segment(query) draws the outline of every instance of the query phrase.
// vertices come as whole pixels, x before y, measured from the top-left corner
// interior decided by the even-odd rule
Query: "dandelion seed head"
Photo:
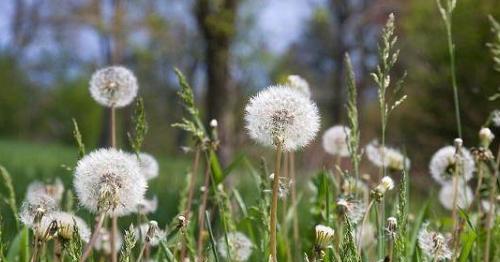
[[[390,238],[394,239],[396,238],[397,226],[397,219],[394,217],[389,217],[387,220],[386,232]]]
[[[373,141],[366,146],[366,153],[368,158],[375,166],[380,167],[385,167],[393,171],[398,171],[409,170],[410,166],[410,160],[398,150],[388,147],[384,147],[380,145],[375,141]]]
[[[323,225],[320,224],[315,226],[315,242],[316,246],[322,249],[326,248],[332,243],[335,230],[330,227]]]
[[[145,180],[150,180],[157,177],[159,174],[159,166],[158,162],[155,157],[147,153],[138,153],[138,157],[136,154],[132,154],[132,157],[136,159],[138,162],[141,174],[147,179]]]
[[[59,209],[59,205],[57,201],[52,197],[46,194],[39,194],[38,197],[34,197],[26,198],[22,205],[20,209],[19,216],[21,222],[25,225],[32,228],[34,224],[37,217],[40,219],[44,216]]]
[[[152,199],[148,199],[144,198],[140,203],[137,208],[139,213],[142,214],[148,214],[156,212],[158,205],[158,200],[156,196],[155,195]]]
[[[347,195],[359,193],[366,195],[369,193],[369,189],[367,185],[362,181],[353,177],[347,177],[343,180],[342,185],[342,190],[343,194]]]
[[[89,89],[92,97],[100,104],[107,107],[117,107],[117,108],[126,106],[131,103],[137,94],[138,88],[137,80],[134,74],[127,68],[120,66],[111,66],[96,71],[91,77]]]
[[[471,205],[473,201],[473,194],[471,188],[463,183],[459,183],[457,187],[457,206],[463,209],[467,209]],[[439,193],[439,199],[442,206],[449,210],[453,210],[453,204],[454,194],[453,183],[449,183],[442,186],[442,187]]]
[[[460,157],[462,170],[461,175],[462,180],[469,181],[473,177],[473,173],[475,168],[475,164],[473,158],[471,154],[467,149],[463,148],[461,150],[461,156],[457,156],[455,147],[451,146],[445,146],[437,151],[432,157],[429,167],[430,172],[432,176],[436,181],[442,185],[450,183],[457,167],[457,157]]]
[[[337,201],[337,206],[342,209],[340,210],[346,213],[351,223],[356,224],[361,220],[363,216],[366,211],[366,204],[362,201],[352,199],[340,198]]]
[[[58,203],[60,203],[62,199],[64,191],[64,186],[59,178],[57,178],[54,182],[53,184],[45,184],[41,182],[37,181],[30,183],[27,189],[26,198],[29,201],[33,199],[39,198],[42,194],[50,198],[52,198]]]
[[[422,228],[419,232],[418,239],[418,243],[420,248],[426,256],[436,259],[436,261],[446,260],[447,259],[451,259],[452,253],[448,245],[448,240],[441,234],[437,232],[427,230],[428,224],[424,224]]]
[[[305,96],[307,97],[311,97],[311,92],[309,84],[305,79],[298,75],[289,75],[287,78],[287,86],[300,92]]]
[[[500,110],[494,110],[491,115],[491,120],[492,122],[495,127],[500,127]]]
[[[100,149],[90,153],[78,161],[75,172],[74,185],[77,196],[82,206],[94,213],[104,212],[112,215],[121,216],[134,212],[143,199],[147,186],[145,177],[141,174],[138,162],[133,160],[130,155],[120,150],[111,149]]]
[[[90,238],[91,233],[89,228],[85,221],[79,217],[72,214],[65,212],[57,211],[49,214],[43,217],[37,230],[37,234],[41,235],[45,234],[53,222],[55,221],[56,224],[57,234],[60,237],[67,240],[73,239],[76,227],[77,233],[84,242],[88,242]]]
[[[98,251],[102,251],[106,254],[111,254],[111,232],[109,231],[105,228],[101,228],[96,238],[96,240],[94,244],[94,248]],[[115,236],[115,249],[113,250],[120,250],[121,246],[122,246],[123,240],[121,233],[117,230]]]
[[[236,261],[238,262],[247,261],[250,257],[252,253],[253,245],[249,238],[241,232],[231,232],[227,234],[227,244],[225,236],[222,236],[218,241],[218,246],[217,244],[219,254],[225,259],[231,258],[231,261]],[[229,248],[227,247],[229,243]]]
[[[314,138],[320,126],[320,119],[317,106],[308,98],[304,96],[297,91],[290,88],[284,88],[281,86],[271,86],[251,98],[245,110],[246,127],[251,138],[265,146],[275,146],[279,143],[282,143],[282,148],[286,151],[293,151],[303,147],[310,143]]]
[[[491,129],[484,127],[482,128],[481,128],[479,132],[479,136],[481,144],[485,147],[488,147],[495,137],[495,136],[491,130]]]
[[[136,238],[140,238],[140,239],[143,243],[147,240],[151,246],[157,246],[162,240],[166,239],[166,232],[160,229],[156,221],[150,221],[149,223],[145,223],[140,225],[140,226],[135,229],[135,234]]]
[[[363,225],[361,225],[356,228],[354,234],[355,232],[355,237],[356,243],[359,243],[359,246],[364,249],[365,248],[369,247],[375,240],[375,227],[370,223],[366,223]]]
[[[338,125],[330,128],[323,134],[322,141],[323,149],[328,153],[335,156],[345,157],[349,156],[348,144],[347,143],[348,137],[351,132],[349,128],[345,126]]]

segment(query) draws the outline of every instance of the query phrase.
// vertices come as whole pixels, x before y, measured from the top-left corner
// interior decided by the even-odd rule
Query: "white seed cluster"
[[[148,199],[144,198],[140,203],[137,208],[139,213],[142,214],[148,214],[156,212],[158,205],[158,200],[156,196],[155,195],[152,199]]]
[[[58,203],[60,203],[63,197],[64,189],[64,185],[58,177],[53,184],[47,184],[37,181],[31,182],[27,189],[26,196],[26,200],[29,201],[36,199],[43,195],[49,197],[53,199]]]
[[[109,149],[100,149],[90,153],[78,161],[73,182],[78,199],[83,206],[94,213],[104,212],[112,215],[121,216],[126,215],[137,210],[137,207],[143,199],[147,186],[145,177],[141,174],[138,162],[133,160],[128,153],[111,148]]]
[[[379,145],[377,141],[373,141],[366,146],[366,153],[368,158],[375,166],[380,167],[385,167],[393,171],[398,171],[409,170],[410,166],[410,160],[398,150],[392,148]]]
[[[138,84],[135,75],[127,68],[120,66],[110,66],[99,70],[94,73],[91,78],[89,87],[91,96],[100,104],[107,107],[115,107],[117,108],[126,106],[131,103],[136,96],[138,91]]]
[[[79,237],[85,242],[89,241],[91,233],[89,228],[85,221],[79,217],[67,212],[57,211],[58,212],[53,212],[47,215],[43,216],[39,225],[36,229],[35,233],[40,237],[42,237],[49,231],[52,224],[55,223],[56,235],[66,240],[70,240],[73,239],[74,234],[78,233]],[[77,232],[74,232],[76,228]]]
[[[279,142],[285,151],[294,151],[303,147],[310,143],[314,138],[320,126],[320,119],[317,106],[309,99],[296,90],[282,86],[271,86],[251,98],[245,110],[246,127],[252,139],[265,146],[276,146]]]
[[[225,259],[231,258],[231,261],[241,262],[243,261],[247,261],[250,257],[252,253],[253,245],[249,238],[244,234],[240,232],[232,232],[227,234],[227,243],[224,235],[218,240],[217,244],[219,254]]]
[[[139,162],[139,166],[141,174],[148,180],[155,178],[159,175],[159,166],[158,162],[155,158],[155,157],[150,154],[141,152],[143,153],[138,153],[138,157],[136,154],[132,154],[132,157]]]
[[[467,209],[471,205],[473,201],[473,194],[472,190],[468,185],[464,185],[464,183],[459,183],[457,186],[456,198],[456,202],[457,206],[463,209]],[[453,209],[454,193],[454,187],[453,183],[448,183],[450,184],[443,185],[439,193],[439,199],[441,203],[446,209],[451,210]]]
[[[358,222],[360,222],[366,211],[366,205],[364,202],[355,200],[349,200],[342,198],[341,198],[337,200],[337,205],[338,207],[343,209],[344,212],[346,212],[347,216],[352,224],[358,224]]]
[[[475,169],[475,164],[473,158],[471,154],[467,149],[463,148],[461,150],[461,157],[459,154],[458,158],[456,152],[456,148],[452,146],[445,146],[437,151],[432,157],[429,167],[430,172],[432,176],[436,181],[442,185],[446,184],[451,183],[453,177],[457,168],[460,168],[461,180],[465,181],[469,181],[473,177],[473,173]],[[461,164],[457,166],[457,161],[459,159]]]
[[[105,228],[101,228],[98,234],[95,242],[94,245],[95,250],[104,252],[106,254],[111,254],[111,233]],[[113,250],[120,250],[121,246],[122,246],[123,240],[121,233],[118,231],[116,231],[115,240],[115,249]]]
[[[322,249],[326,248],[332,243],[335,230],[330,227],[323,225],[316,225],[315,228],[315,242],[316,246]]]
[[[328,153],[334,156],[347,157],[349,156],[349,153],[347,141],[351,131],[348,127],[340,125],[332,127],[325,131],[323,135],[322,140],[323,149]]]
[[[135,236],[143,242],[147,241],[149,245],[153,246],[157,246],[160,242],[166,238],[166,233],[158,227],[158,225],[156,221],[150,221],[149,223],[145,223],[140,225],[140,226],[135,229]]]
[[[452,255],[453,255],[448,245],[448,240],[441,234],[437,232],[429,231],[427,229],[428,225],[426,223],[419,232],[418,239],[419,246],[425,255],[435,261],[441,261],[451,259]]]
[[[355,233],[355,237],[354,237],[356,241],[361,248],[368,248],[375,240],[375,226],[369,222],[356,228]]]
[[[289,75],[287,78],[287,86],[300,92],[307,97],[311,97],[311,92],[309,84],[305,79],[298,75]]]

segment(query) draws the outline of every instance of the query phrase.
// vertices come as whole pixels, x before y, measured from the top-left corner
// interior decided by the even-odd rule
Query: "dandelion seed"
[[[26,198],[29,201],[38,198],[42,195],[44,195],[48,197],[53,199],[58,203],[60,203],[62,199],[64,191],[64,186],[59,178],[57,178],[53,184],[45,184],[41,182],[37,181],[31,182],[27,189]]]
[[[110,66],[96,71],[92,76],[89,89],[92,97],[100,104],[107,107],[117,107],[117,108],[126,106],[131,103],[137,94],[138,88],[137,80],[133,73],[125,67],[119,66]]]
[[[341,198],[337,200],[337,205],[340,209],[341,212],[347,214],[348,218],[351,223],[356,224],[363,218],[364,214],[366,211],[366,205],[364,202],[356,200],[350,200],[342,198]]]
[[[316,225],[315,228],[315,243],[316,247],[322,250],[326,248],[332,243],[335,230],[330,227],[322,225]]]
[[[311,97],[311,93],[309,84],[305,79],[298,75],[289,75],[287,78],[287,86],[300,92],[307,97]]]
[[[101,228],[94,244],[94,248],[98,251],[102,251],[106,254],[111,254],[112,249],[111,248],[111,232],[109,231],[105,228]],[[120,250],[121,246],[122,246],[123,240],[121,233],[118,230],[115,235],[115,249],[113,250]]]
[[[158,205],[158,200],[156,196],[155,195],[152,199],[148,199],[144,198],[138,206],[138,212],[141,214],[148,214],[156,212]]]
[[[429,231],[427,230],[428,224],[424,224],[422,228],[419,232],[418,239],[419,246],[423,253],[430,258],[435,259],[435,261],[440,261],[452,258],[452,253],[448,245],[448,240],[441,234],[437,232]]]
[[[156,221],[150,221],[149,223],[140,225],[135,231],[136,232],[135,236],[140,238],[140,239],[144,244],[145,240],[149,245],[153,246],[157,246],[162,240],[166,239],[166,233],[158,227],[158,225]]]
[[[368,158],[375,166],[380,167],[385,167],[392,171],[398,171],[409,170],[410,166],[410,160],[406,157],[399,151],[395,149],[387,147],[383,147],[375,141],[373,141],[366,146],[366,153]]]
[[[65,212],[57,211],[59,212],[53,212],[43,217],[40,223],[40,227],[37,227],[36,233],[40,236],[44,236],[45,232],[50,231],[51,224],[55,222],[56,226],[57,236],[58,236],[66,240],[72,240],[75,232],[75,228],[77,229],[77,233],[84,242],[88,242],[90,238],[91,233],[89,228],[83,219],[72,214]]]
[[[357,227],[354,233],[355,233],[355,240],[359,245],[362,249],[369,247],[375,240],[375,227],[370,223],[366,223],[363,225],[361,225]]]
[[[272,86],[260,92],[250,100],[245,110],[246,127],[251,138],[265,146],[276,146],[279,142],[285,151],[293,151],[303,147],[310,143],[314,138],[320,126],[320,119],[317,106],[311,100],[300,93],[290,88],[283,88],[283,86]]]
[[[350,129],[348,127],[344,126],[337,125],[330,128],[324,133],[322,142],[323,148],[326,152],[335,156],[346,157],[350,156],[347,143],[348,137],[350,133]]]
[[[230,233],[227,233],[227,244],[226,239],[223,235],[218,241],[217,244],[219,254],[225,259],[231,258],[231,261],[236,261],[238,262],[247,261],[250,257],[252,253],[253,245],[249,238],[242,233],[238,232],[234,232]],[[227,247],[229,243],[229,248]]]
[[[141,174],[148,180],[155,178],[159,175],[159,165],[157,161],[152,155],[145,153],[139,153],[137,158],[137,154],[132,154],[132,157],[136,159],[138,161]]]
[[[455,171],[457,167],[457,157],[461,158],[460,164],[461,162],[461,172],[459,172],[463,181],[469,181],[473,176],[475,166],[474,161],[471,154],[467,149],[463,148],[461,150],[461,156],[456,154],[456,148],[452,146],[445,146],[437,151],[432,158],[429,166],[430,172],[432,176],[436,181],[442,185],[448,184],[452,182],[452,178],[455,174]]]
[[[74,186],[80,203],[86,208],[92,212],[97,213],[105,212],[117,216],[122,216],[135,211],[143,199],[147,186],[146,180],[140,171],[138,162],[133,160],[127,153],[112,148],[110,149],[99,149],[83,157],[78,163],[75,171]]]
[[[49,195],[45,194],[41,194],[36,197],[35,198],[33,194],[28,200],[28,198],[24,201],[21,207],[19,214],[20,221],[24,224],[29,227],[33,227],[35,223],[40,221],[43,216],[59,209],[59,205],[57,201]]]
[[[473,201],[473,195],[472,191],[470,187],[461,183],[457,186],[457,206],[463,209],[467,209],[471,205]],[[454,193],[453,184],[449,183],[442,186],[442,187],[439,193],[439,199],[441,203],[446,209],[451,210],[453,209],[453,203]]]

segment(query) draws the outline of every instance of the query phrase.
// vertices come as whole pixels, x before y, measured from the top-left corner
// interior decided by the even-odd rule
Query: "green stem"
[[[281,143],[277,143],[276,154],[275,170],[274,174],[272,192],[272,200],[270,214],[270,247],[269,245],[270,253],[270,261],[277,262],[277,234],[276,229],[277,225],[277,217],[278,195],[279,183],[281,162],[282,148]]]

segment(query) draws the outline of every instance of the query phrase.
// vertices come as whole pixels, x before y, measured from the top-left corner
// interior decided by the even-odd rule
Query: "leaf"
[[[415,252],[415,248],[417,244],[418,234],[424,219],[427,213],[427,211],[429,207],[430,202],[428,199],[424,204],[417,216],[414,222],[414,226],[411,235],[409,249],[408,257],[412,258],[414,256]]]
[[[221,183],[224,179],[224,175],[218,158],[217,155],[214,150],[210,150],[209,152],[210,164],[211,169],[214,179],[215,185],[217,185]]]
[[[29,231],[27,227],[23,227],[23,229],[17,234],[12,243],[7,253],[7,260],[11,262],[19,261],[20,262],[28,262],[30,258],[29,243]]]
[[[231,172],[243,162],[246,158],[245,154],[241,153],[239,154],[238,154],[236,158],[234,158],[232,162],[223,170],[223,178],[227,177]]]
[[[476,241],[477,235],[472,231],[470,231],[465,234],[464,235],[461,242],[463,243],[462,246],[462,251],[460,255],[459,260],[460,262],[464,262],[467,261],[467,257],[468,258],[473,246],[475,239]]]

